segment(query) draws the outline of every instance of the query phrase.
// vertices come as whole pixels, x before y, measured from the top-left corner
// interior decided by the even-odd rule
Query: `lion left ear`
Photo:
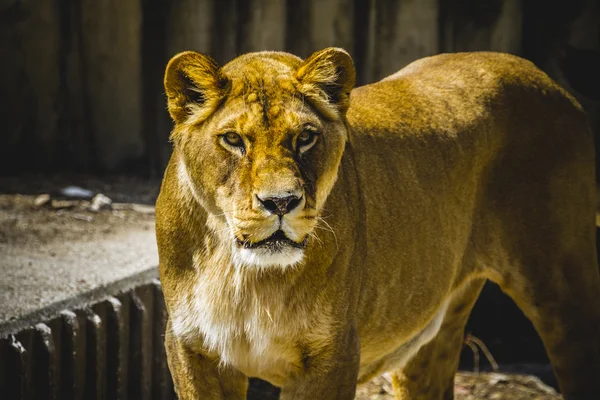
[[[341,113],[345,113],[349,105],[350,93],[354,86],[355,82],[355,70],[351,56],[344,49],[331,47],[312,54],[296,72],[296,78],[299,83],[298,90],[305,95],[312,98],[328,108],[334,108]]]
[[[214,60],[207,55],[191,51],[187,51],[176,55],[171,59],[166,68],[164,80],[164,85],[167,97],[169,113],[176,123],[183,123],[192,115],[194,115],[194,121],[198,122],[206,118],[210,113],[214,111],[227,94],[230,86],[229,81]]]

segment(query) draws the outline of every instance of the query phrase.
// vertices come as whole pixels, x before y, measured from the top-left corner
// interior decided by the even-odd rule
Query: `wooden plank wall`
[[[168,137],[170,128],[162,86],[162,74],[169,57],[182,50],[192,49],[212,54],[218,62],[223,63],[244,52],[260,50],[286,50],[303,57],[326,46],[342,46],[352,53],[356,62],[359,84],[375,81],[422,57],[448,51],[494,50],[514,53],[531,59],[557,79],[562,77],[554,69],[565,43],[598,50],[600,9],[596,0],[561,1],[554,7],[541,0],[161,0],[0,0],[0,164],[0,174],[13,174],[23,170],[44,171],[59,169],[94,172],[116,170],[159,175],[171,152]],[[598,130],[598,104],[583,98],[585,103]]]

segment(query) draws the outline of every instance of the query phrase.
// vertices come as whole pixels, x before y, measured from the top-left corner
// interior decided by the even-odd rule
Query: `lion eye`
[[[316,141],[317,135],[317,133],[313,131],[309,130],[305,130],[297,136],[297,144],[300,151],[305,151],[312,147]]]
[[[226,143],[227,144],[234,147],[244,147],[243,140],[240,135],[234,132],[229,132],[223,135],[223,139]]]

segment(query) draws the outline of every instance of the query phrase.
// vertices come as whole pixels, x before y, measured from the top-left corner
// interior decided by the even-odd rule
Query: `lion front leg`
[[[431,341],[422,347],[403,369],[392,373],[395,396],[396,400],[449,400],[454,399],[454,380],[464,339],[464,330],[471,310],[485,282],[482,278],[469,283],[462,292],[462,296],[454,298],[449,306],[439,332]]]
[[[168,362],[177,395],[180,400],[196,400],[200,399],[213,400],[245,400],[248,383],[247,377],[240,372],[229,367],[218,367],[218,360],[208,358],[194,352],[183,343],[172,333],[170,325],[168,323],[165,335],[165,344]]]
[[[353,400],[355,396],[360,359],[360,349],[359,340],[356,328],[351,329],[337,336],[334,342],[322,349],[316,354],[307,355],[304,360],[304,368],[301,372],[287,380],[281,392],[281,400],[304,400],[308,399],[327,400]],[[309,354],[315,349],[307,349]]]

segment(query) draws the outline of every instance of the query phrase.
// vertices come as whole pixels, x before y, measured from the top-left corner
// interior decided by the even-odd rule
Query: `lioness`
[[[356,385],[389,370],[397,399],[451,399],[465,322],[486,278],[499,284],[534,323],[544,342],[566,399],[600,399],[600,279],[595,248],[595,185],[593,141],[582,110],[575,100],[531,63],[511,55],[491,53],[446,54],[419,60],[377,83],[354,89],[355,73],[351,57],[343,49],[327,48],[304,60],[281,51],[245,54],[220,67],[208,56],[189,51],[176,55],[167,65],[165,79],[168,108],[175,124],[172,134],[174,149],[156,206],[161,277],[169,315],[166,338],[168,360],[179,399],[245,399],[248,377],[258,377],[282,387],[281,399],[353,399]]]

